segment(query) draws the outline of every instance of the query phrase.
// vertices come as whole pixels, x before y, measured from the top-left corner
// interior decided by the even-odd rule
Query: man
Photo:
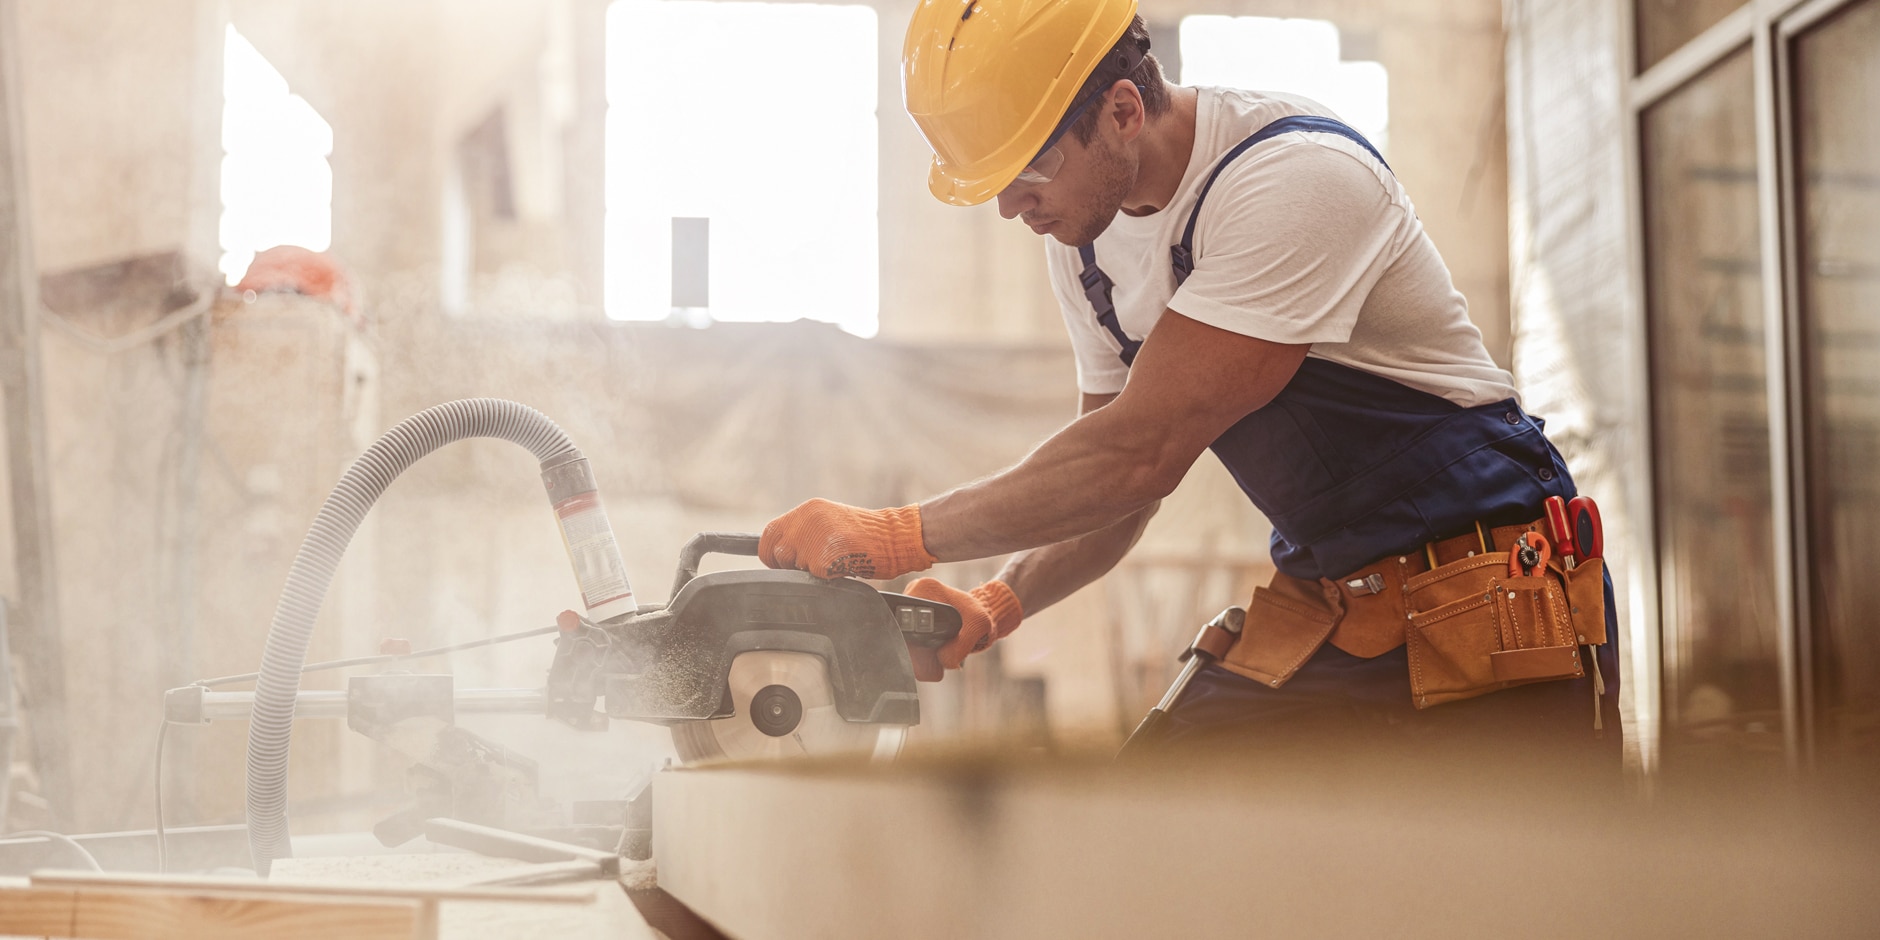
[[[1616,726],[1617,667],[1602,564],[1543,557],[1542,502],[1575,495],[1564,462],[1517,402],[1509,374],[1495,366],[1404,190],[1370,145],[1314,102],[1286,95],[1166,84],[1132,0],[925,0],[915,14],[904,48],[905,104],[935,151],[929,186],[941,201],[970,206],[996,197],[1000,212],[1050,236],[1046,259],[1077,358],[1082,415],[1011,469],[912,506],[874,511],[813,499],[768,524],[759,553],[765,563],[826,576],[893,578],[943,562],[1014,553],[997,578],[966,592],[923,578],[907,590],[960,608],[966,625],[958,640],[915,667],[929,681],[1115,566],[1203,450],[1213,449],[1272,524],[1276,581],[1254,597],[1243,638],[1196,682],[1174,714],[1177,731],[1318,720],[1367,726],[1509,725],[1521,733],[1591,741],[1595,724]]]

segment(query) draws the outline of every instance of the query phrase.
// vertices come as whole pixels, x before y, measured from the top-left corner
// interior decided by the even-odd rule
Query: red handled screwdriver
[[[1568,519],[1568,503],[1563,497],[1551,496],[1544,500],[1545,514],[1556,553],[1570,562],[1577,557],[1576,545]]]

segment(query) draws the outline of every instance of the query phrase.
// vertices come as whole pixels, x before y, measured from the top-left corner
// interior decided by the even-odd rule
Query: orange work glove
[[[991,580],[967,592],[958,590],[932,578],[920,578],[906,588],[907,595],[952,605],[962,614],[962,630],[952,641],[937,649],[909,646],[917,680],[933,682],[942,680],[943,668],[959,669],[967,655],[984,649],[1017,628],[1024,617],[1021,605],[1011,588],[1000,580]]]
[[[885,510],[866,510],[821,499],[811,499],[766,524],[760,539],[758,558],[771,568],[797,568],[826,579],[849,576],[885,580],[931,567],[937,559],[924,546],[918,505]]]

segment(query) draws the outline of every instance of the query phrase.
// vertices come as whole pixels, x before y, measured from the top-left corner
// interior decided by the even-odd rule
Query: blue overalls
[[[1273,526],[1270,553],[1280,572],[1301,579],[1338,578],[1387,556],[1420,553],[1424,544],[1471,531],[1478,521],[1489,527],[1527,523],[1537,518],[1547,496],[1571,498],[1577,493],[1563,459],[1544,435],[1542,421],[1527,415],[1513,398],[1469,408],[1373,374],[1310,356],[1272,402],[1243,418],[1210,447]],[[1592,741],[1592,679],[1540,682],[1418,712],[1412,705],[1405,648],[1364,660],[1327,644],[1277,690],[1212,665],[1196,676],[1170,715],[1171,737],[1273,726],[1277,722],[1331,718],[1385,724],[1518,726],[1537,735]],[[1336,133],[1362,145],[1383,163],[1381,155],[1355,130],[1325,117],[1291,117],[1272,122],[1225,154],[1201,189],[1181,243],[1171,250],[1178,285],[1192,271],[1192,237],[1202,202],[1222,168],[1247,150],[1281,133],[1308,131]],[[1122,332],[1110,295],[1113,284],[1096,265],[1093,247],[1083,246],[1081,282],[1101,324],[1120,342],[1122,362],[1130,366],[1141,343]],[[1608,643],[1598,648],[1599,669],[1606,676],[1603,741],[1616,758],[1619,735],[1616,613],[1609,573],[1605,586]]]

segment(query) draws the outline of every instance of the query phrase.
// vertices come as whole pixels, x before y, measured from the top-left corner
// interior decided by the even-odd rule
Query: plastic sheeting
[[[1649,476],[1642,473],[1649,455],[1641,321],[1630,240],[1623,38],[1629,5],[1617,0],[1509,0],[1506,6],[1514,373],[1529,411],[1548,420],[1548,433],[1566,456],[1582,492],[1601,501],[1620,609],[1632,625],[1621,644],[1630,718],[1649,740],[1656,720],[1656,626],[1650,618],[1653,564],[1648,534],[1651,515]]]

